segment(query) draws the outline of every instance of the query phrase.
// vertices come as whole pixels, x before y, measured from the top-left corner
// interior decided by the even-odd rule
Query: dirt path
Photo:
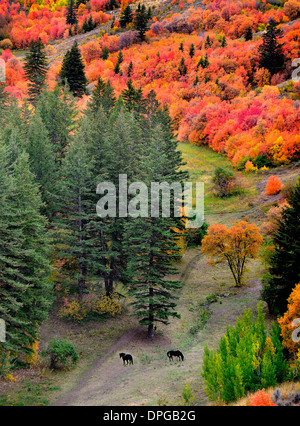
[[[170,405],[181,404],[181,392],[186,380],[195,391],[197,404],[205,405],[207,401],[200,372],[204,347],[206,343],[211,348],[216,347],[228,324],[234,324],[237,317],[247,308],[255,308],[261,287],[259,276],[261,275],[261,266],[254,264],[251,268],[252,272],[245,287],[238,290],[232,286],[231,279],[226,285],[229,296],[221,299],[210,306],[212,314],[204,329],[195,335],[190,335],[190,327],[195,324],[198,302],[217,289],[216,285],[229,278],[228,272],[224,266],[213,268],[208,264],[198,248],[187,252],[180,265],[179,278],[183,279],[183,285],[178,303],[178,311],[181,315],[181,320],[172,320],[169,326],[161,326],[153,340],[147,339],[145,329],[141,327],[135,328],[125,333],[107,352],[104,356],[97,360],[91,369],[73,389],[53,402],[53,406],[133,406],[156,405],[159,398],[166,397]],[[166,355],[166,351],[177,348],[183,350],[185,357],[185,363],[169,362]],[[124,367],[122,361],[119,357],[119,352],[131,353],[134,358],[134,365]],[[215,280],[216,275],[219,281]]]

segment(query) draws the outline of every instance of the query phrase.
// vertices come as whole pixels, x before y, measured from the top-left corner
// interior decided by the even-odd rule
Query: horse
[[[169,361],[173,361],[173,356],[177,357],[183,361],[184,361],[184,355],[179,350],[175,351],[172,350],[168,352],[167,355],[169,359]]]
[[[123,362],[124,366],[126,361],[127,363],[126,365],[131,364],[133,365],[133,359],[132,355],[123,353],[120,353],[119,355],[123,360]]]

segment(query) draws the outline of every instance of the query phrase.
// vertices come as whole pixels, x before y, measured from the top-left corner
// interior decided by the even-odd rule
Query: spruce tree
[[[300,229],[299,225],[300,221],[300,181],[299,179],[289,200],[289,206],[283,212],[279,227],[273,238],[275,247],[274,253],[271,257],[269,270],[264,279],[262,295],[263,300],[267,302],[271,314],[283,314],[287,308],[287,300],[295,285],[300,282]]]
[[[66,22],[67,24],[72,26],[78,23],[75,4],[74,1],[75,0],[69,0],[69,3],[67,9]]]
[[[39,327],[46,317],[53,300],[52,295],[52,287],[49,281],[49,241],[47,235],[47,220],[40,214],[41,200],[34,176],[29,170],[28,155],[22,152],[16,160],[11,164],[11,155],[8,148],[2,145],[1,152],[0,182],[1,180],[0,199],[1,218],[0,245],[1,282],[0,291],[0,317],[6,321],[7,331],[7,341],[4,345],[4,350],[9,351],[15,360],[22,354],[30,353],[32,345],[38,338]]]
[[[180,286],[180,282],[173,280],[171,276],[177,273],[174,263],[180,256],[177,243],[178,235],[174,230],[182,225],[171,208],[175,209],[174,194],[170,196],[171,213],[169,217],[163,217],[160,205],[159,214],[153,216],[150,205],[149,189],[152,182],[182,183],[182,179],[187,176],[181,172],[182,161],[180,153],[176,150],[177,144],[172,132],[171,121],[166,110],[155,107],[156,103],[152,101],[151,116],[147,142],[147,147],[144,162],[141,168],[145,177],[143,181],[148,189],[145,195],[140,194],[140,202],[147,205],[148,217],[138,217],[129,221],[126,228],[126,238],[124,244],[127,251],[128,261],[127,270],[129,285],[129,291],[134,311],[139,320],[140,324],[148,326],[148,337],[153,338],[155,325],[159,323],[168,324],[170,317],[180,317],[175,310],[176,306],[174,293]],[[141,210],[141,206],[137,210]]]
[[[148,16],[146,8],[146,6],[139,3],[135,13],[134,22],[135,29],[138,31],[141,41],[145,41],[145,34],[148,29]]]
[[[67,83],[71,92],[72,92],[75,97],[81,97],[87,93],[87,79],[84,70],[84,66],[79,48],[77,42],[75,42],[70,50],[66,54],[63,61],[61,70],[60,74],[60,78],[63,85]]]
[[[63,87],[63,89],[57,84],[53,91],[44,91],[41,96],[37,104],[36,109],[47,131],[48,137],[55,153],[55,160],[58,166],[60,165],[63,157],[64,157],[66,148],[72,140],[72,134],[77,130],[77,121],[78,111],[76,107],[75,101],[67,86]]]
[[[29,86],[28,91],[29,95],[29,99],[32,103],[36,103],[37,99],[41,92],[44,86],[46,78],[48,65],[45,53],[44,52],[44,47],[40,38],[37,42],[31,42],[30,44],[28,53],[26,54],[24,68],[26,78],[29,80]]]
[[[114,90],[109,81],[105,82],[99,77],[96,85],[92,93],[91,100],[88,105],[88,108],[95,113],[102,107],[105,112],[109,113],[114,106],[116,101],[115,95],[114,94]]]
[[[133,19],[133,14],[130,5],[127,5],[121,14],[120,19],[120,24],[122,28],[124,28],[128,25],[127,24],[131,23]]]
[[[134,88],[131,78],[127,82],[127,88],[122,91],[122,96],[125,105],[128,110],[137,112],[138,114],[142,113],[145,109],[145,100],[143,97],[143,93],[141,88],[137,89]]]
[[[246,31],[245,34],[245,41],[248,41],[253,39],[253,35],[251,26],[249,26]]]
[[[195,54],[195,48],[193,42],[190,46],[189,55],[192,59]]]
[[[267,27],[266,31],[263,35],[263,43],[259,47],[259,61],[260,67],[264,68],[270,71],[271,75],[277,73],[283,69],[285,59],[282,47],[283,45],[279,43],[279,39],[281,38],[283,34],[282,29],[278,28],[278,24],[272,18]]]

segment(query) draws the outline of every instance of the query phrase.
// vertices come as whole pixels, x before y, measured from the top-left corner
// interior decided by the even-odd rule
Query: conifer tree
[[[180,317],[175,309],[176,307],[174,291],[180,287],[180,283],[170,278],[175,273],[174,262],[180,257],[177,242],[178,235],[173,229],[180,227],[180,220],[172,209],[176,210],[173,195],[170,196],[170,217],[162,217],[160,204],[158,215],[154,214],[151,209],[148,189],[152,182],[166,182],[170,184],[177,182],[181,184],[186,175],[180,171],[182,164],[181,154],[176,150],[177,143],[173,136],[172,129],[170,125],[171,121],[166,110],[155,107],[156,103],[151,100],[151,120],[148,135],[146,156],[141,169],[145,176],[143,180],[147,189],[145,194],[140,194],[140,206],[137,210],[141,209],[141,202],[147,207],[148,217],[138,217],[127,223],[125,245],[127,250],[128,262],[127,270],[129,283],[129,293],[133,301],[132,303],[135,313],[140,320],[140,324],[148,326],[148,337],[152,338],[154,334],[155,323],[169,324],[169,317]]]
[[[275,247],[274,254],[271,256],[269,270],[264,279],[262,295],[263,300],[267,302],[271,314],[283,314],[287,309],[287,300],[296,284],[300,282],[300,266],[299,262],[300,256],[300,229],[299,225],[300,219],[300,181],[299,179],[289,200],[289,206],[283,212],[279,227],[275,234],[273,239]]]
[[[144,4],[142,5],[139,3],[135,13],[134,22],[135,29],[139,32],[139,36],[142,42],[143,41],[145,40],[145,34],[148,29],[148,16],[147,12],[146,7]]]
[[[29,86],[28,91],[29,95],[29,99],[32,103],[36,103],[36,101],[42,90],[46,79],[47,71],[47,65],[48,67],[46,56],[44,52],[44,47],[40,38],[37,42],[31,41],[28,53],[26,54],[24,68],[26,78],[29,80]]]
[[[127,82],[127,88],[122,91],[122,97],[124,101],[124,103],[126,107],[129,111],[135,111],[139,114],[145,110],[145,100],[143,97],[143,93],[141,88],[137,89],[134,88],[131,78]]]
[[[78,111],[75,104],[75,101],[67,86],[63,87],[63,89],[57,84],[53,91],[44,91],[41,96],[37,104],[36,109],[47,131],[47,134],[56,156],[55,160],[58,166],[60,165],[63,157],[64,157],[66,148],[71,141],[71,134],[77,129],[77,121]]]
[[[28,156],[23,151],[14,162],[10,164],[11,155],[8,148],[2,145],[0,159],[1,163],[0,172],[1,187],[0,192],[1,227],[0,234],[0,262],[1,266],[0,307],[0,316],[6,321],[7,331],[7,341],[4,345],[4,349],[12,354],[13,358],[17,359],[21,354],[30,353],[32,345],[38,338],[39,326],[46,317],[53,300],[51,292],[51,285],[48,278],[50,273],[49,264],[49,242],[46,231],[47,221],[40,213],[41,201],[38,189],[33,176],[29,169]]]
[[[282,47],[283,45],[279,43],[279,39],[283,34],[282,29],[278,28],[278,24],[272,18],[267,27],[266,31],[263,35],[263,43],[259,47],[259,54],[260,56],[259,61],[260,67],[264,68],[270,71],[271,75],[276,73],[283,69],[285,59]]]
[[[253,39],[253,35],[251,26],[249,26],[246,31],[245,34],[245,41],[248,41]]]
[[[68,8],[67,9],[66,22],[67,24],[72,26],[78,23],[78,22],[74,0],[69,0]]]
[[[195,54],[195,48],[193,42],[190,46],[189,55],[192,59]]]
[[[89,109],[96,113],[101,106],[105,112],[109,113],[114,106],[116,101],[115,95],[114,94],[114,90],[109,81],[105,82],[99,77],[96,85],[92,93],[91,101],[89,103]]]
[[[127,5],[123,11],[121,13],[120,20],[120,24],[122,28],[124,28],[128,25],[127,24],[131,23],[133,19],[133,14],[130,5]]]
[[[61,70],[60,74],[60,78],[63,85],[67,83],[71,92],[72,92],[75,97],[81,97],[87,93],[87,79],[84,70],[84,66],[79,48],[77,42],[75,42],[70,50],[66,54],[63,61]]]

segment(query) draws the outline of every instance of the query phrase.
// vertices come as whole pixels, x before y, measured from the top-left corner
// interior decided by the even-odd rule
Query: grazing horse
[[[120,353],[119,356],[121,356],[119,357],[123,359],[123,362],[124,366],[126,361],[128,363],[125,365],[129,365],[127,364],[129,363],[133,365],[133,359],[132,355],[123,353]]]
[[[184,357],[182,353],[182,352],[178,351],[180,350],[174,351],[172,350],[167,353],[167,355],[169,359],[169,361],[173,361],[173,356],[177,357],[183,361],[184,361]]]

